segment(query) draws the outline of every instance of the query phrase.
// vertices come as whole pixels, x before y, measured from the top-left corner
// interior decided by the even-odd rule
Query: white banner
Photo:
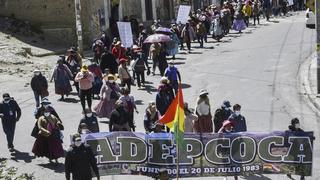
[[[294,0],[288,0],[288,6],[292,6],[294,4],[293,1]]]
[[[133,44],[133,38],[131,26],[130,22],[117,22],[117,24],[118,28],[121,41],[123,45],[123,46],[127,48],[132,46]]]
[[[191,7],[192,6],[184,5],[180,5],[179,7],[177,19],[177,23],[181,22],[182,24],[186,24],[186,23],[188,20]]]

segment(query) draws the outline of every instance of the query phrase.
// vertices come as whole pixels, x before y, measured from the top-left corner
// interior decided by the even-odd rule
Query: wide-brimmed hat
[[[33,73],[34,71],[34,73],[41,72],[39,69],[34,69]]]
[[[88,70],[88,66],[87,65],[83,65],[81,69],[81,72],[87,72]]]
[[[127,59],[123,58],[122,57],[119,61],[120,64],[128,62],[127,61]]]
[[[43,105],[47,105],[51,104],[51,103],[47,97],[43,97],[45,98],[42,98],[41,103]]]
[[[118,46],[116,45],[121,45],[122,44],[121,41],[117,41],[115,45]]]
[[[208,95],[209,94],[207,90],[203,89],[202,89],[199,94],[199,96],[206,95]]]
[[[107,81],[111,79],[113,79],[115,82],[117,79],[117,77],[116,76],[112,74],[107,74],[109,75],[106,75],[102,78],[106,81]]]
[[[165,83],[163,82],[169,83],[169,79],[165,76],[163,76],[162,78],[161,76],[160,83]]]

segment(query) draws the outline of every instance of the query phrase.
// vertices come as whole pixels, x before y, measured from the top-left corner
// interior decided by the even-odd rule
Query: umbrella
[[[148,36],[144,42],[145,43],[154,43],[167,42],[171,40],[170,37],[171,36],[160,34],[155,34]]]
[[[156,29],[155,32],[160,34],[171,35],[172,33],[171,29],[163,27],[160,27]]]

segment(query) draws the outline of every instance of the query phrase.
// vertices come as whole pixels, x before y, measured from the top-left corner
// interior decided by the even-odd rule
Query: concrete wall
[[[128,16],[130,20],[130,16],[134,16],[140,23],[142,20],[142,11],[141,0],[122,0],[121,3],[122,9],[122,13],[123,13],[122,17]]]
[[[58,41],[66,43],[69,45],[76,44],[75,11],[74,0],[0,0],[0,16],[14,16],[15,18],[27,21],[34,25],[41,27],[44,33],[47,38],[53,41]],[[104,16],[105,15],[104,6],[104,0],[81,0],[81,5],[82,9],[81,14],[83,34],[84,44],[87,45],[91,45],[92,39],[98,37],[101,31],[106,29],[107,27]]]

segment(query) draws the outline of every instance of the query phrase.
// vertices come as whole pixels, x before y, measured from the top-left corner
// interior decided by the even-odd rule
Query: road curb
[[[300,74],[300,81],[299,86],[300,84],[300,90],[303,90],[304,93],[303,93],[307,99],[309,105],[314,111],[319,117],[320,115],[320,99],[318,102],[317,97],[317,92],[314,91],[311,86],[312,82],[311,77],[312,76],[311,67],[313,62],[312,62],[316,57],[316,53],[313,53],[302,65],[302,66]]]

